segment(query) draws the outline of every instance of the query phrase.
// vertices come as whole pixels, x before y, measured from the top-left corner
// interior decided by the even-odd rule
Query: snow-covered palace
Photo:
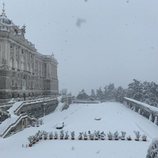
[[[49,55],[43,55],[38,52],[34,45],[25,38],[25,26],[20,27],[16,25],[9,19],[8,20],[4,7],[0,16],[0,102],[7,101],[11,98],[21,98],[37,96],[50,95],[58,95],[58,88],[57,65],[57,61],[53,55],[47,56]]]

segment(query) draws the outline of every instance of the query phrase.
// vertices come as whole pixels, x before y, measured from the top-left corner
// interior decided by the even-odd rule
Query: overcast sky
[[[83,88],[87,90],[100,87],[110,83],[114,83],[119,86],[127,87],[128,83],[132,81],[133,78],[144,81],[144,80],[157,82],[158,76],[158,0],[4,0],[6,7],[7,16],[17,25],[26,25],[26,38],[35,44],[39,52],[45,54],[50,54],[53,52],[59,63],[58,68],[59,83],[60,89],[66,88],[73,93],[76,93]]]

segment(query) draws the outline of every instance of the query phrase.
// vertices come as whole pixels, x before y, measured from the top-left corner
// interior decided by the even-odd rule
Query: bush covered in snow
[[[125,140],[126,133],[127,132],[121,131],[121,138],[120,136],[121,140]]]
[[[49,133],[49,138],[50,140],[53,139],[53,132]]]
[[[134,131],[136,137],[135,140],[138,141],[139,141],[139,140],[141,136],[139,131]]]
[[[54,139],[58,139],[58,133],[56,131],[54,134]]]
[[[138,140],[147,141],[147,137],[148,136],[144,135],[141,136],[139,131],[134,131],[135,135],[135,137],[136,138],[132,139],[130,135],[129,134],[126,138],[126,132],[123,131],[122,130],[120,135],[118,131],[117,131],[113,133],[109,131],[107,134],[103,131],[100,132],[98,129],[98,131],[90,132],[92,131],[84,132],[80,132],[78,135],[78,140],[106,140],[106,134],[108,140],[132,140],[140,141]],[[75,131],[71,131],[69,136],[69,134],[67,130],[66,133],[64,130],[52,132],[41,131],[39,130],[35,135],[31,136],[28,137],[29,145],[30,147],[37,142],[43,139],[44,140],[50,139],[50,140],[54,139],[55,140],[59,139],[62,140],[66,140],[70,138],[71,140],[75,140]]]
[[[69,138],[69,134],[67,130],[65,133],[65,139],[68,139]]]
[[[100,133],[100,138],[101,140],[105,140],[105,138],[106,134],[103,132]]]
[[[109,140],[112,140],[113,139],[113,135],[110,131],[107,135]]]
[[[158,158],[158,139],[155,139],[155,141],[154,139],[149,147],[146,158]]]
[[[62,129],[60,132],[60,139],[64,139],[64,131]]]
[[[142,141],[147,141],[147,136],[146,135],[142,135]]]
[[[119,134],[117,130],[114,134],[114,139],[117,140],[119,139]]]
[[[73,130],[71,133],[71,139],[74,140],[75,138],[75,132]]]

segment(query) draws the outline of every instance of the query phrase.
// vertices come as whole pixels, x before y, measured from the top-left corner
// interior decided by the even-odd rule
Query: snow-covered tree
[[[91,92],[90,96],[90,100],[95,100],[96,99],[96,95],[94,89],[92,89]]]
[[[43,134],[44,136],[45,141],[48,137],[48,133],[45,131]]]
[[[60,139],[63,139],[64,137],[64,131],[62,129],[60,132]]]
[[[129,136],[131,135],[127,136],[127,140],[130,140],[128,141],[132,140],[131,136]]]
[[[92,140],[94,140],[94,134],[92,133],[89,134],[89,139]]]
[[[100,138],[101,140],[105,140],[105,138],[106,134],[103,132],[100,133]]]
[[[119,134],[117,130],[114,134],[114,139],[117,140],[119,139]]]
[[[125,91],[121,86],[117,88],[115,94],[115,100],[119,102],[123,102],[125,95]]]
[[[110,131],[107,135],[109,140],[112,140],[113,139],[113,135]]]
[[[75,131],[72,131],[71,134],[71,139],[74,140],[75,138]]]
[[[62,89],[60,92],[60,93],[62,96],[66,96],[68,92],[68,90],[66,89]]]
[[[28,138],[29,144],[29,146],[32,146],[33,142],[33,136],[29,136]]]
[[[142,139],[143,141],[147,141],[147,136],[146,135],[142,135]]]
[[[84,139],[83,138],[83,132],[80,132],[78,138],[80,140]]]
[[[121,132],[121,140],[125,140],[126,132],[122,131]]]
[[[49,139],[53,139],[53,132],[50,132],[49,135]]]
[[[96,95],[98,100],[99,99],[101,101],[103,101],[105,97],[104,98],[104,93],[101,88],[100,88],[96,90]]]
[[[68,139],[69,137],[68,131],[66,131],[65,134],[65,139]]]
[[[109,84],[107,88],[108,90],[108,94],[107,99],[111,101],[111,100],[115,100],[115,87],[113,83],[111,84]]]
[[[54,137],[54,139],[58,139],[58,134],[55,130]]]
[[[84,136],[84,140],[87,140],[88,138],[86,131],[83,135]]]
[[[141,136],[139,131],[134,131],[136,137],[135,140],[138,141],[139,141],[139,140]]]
[[[127,91],[127,97],[129,97],[135,99],[139,101],[141,101],[153,106],[158,106],[158,84],[157,84],[154,82],[146,82],[148,81],[143,82],[143,83],[135,79],[134,79],[132,83],[129,84]]]
[[[135,79],[133,79],[133,82],[128,85],[128,89],[127,96],[134,99],[141,101],[143,100],[142,96],[143,98],[143,84],[139,81]]]
[[[84,89],[82,89],[77,96],[77,99],[85,100],[89,99],[89,97],[87,93],[86,93]]]

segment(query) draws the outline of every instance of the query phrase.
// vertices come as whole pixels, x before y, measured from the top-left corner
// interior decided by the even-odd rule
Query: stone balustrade
[[[156,107],[151,106],[145,103],[143,103],[139,101],[129,98],[125,97],[124,99],[124,103],[123,101],[124,105],[125,105],[132,110],[139,113],[141,115],[145,117],[151,121],[155,124],[158,125],[158,108]]]

